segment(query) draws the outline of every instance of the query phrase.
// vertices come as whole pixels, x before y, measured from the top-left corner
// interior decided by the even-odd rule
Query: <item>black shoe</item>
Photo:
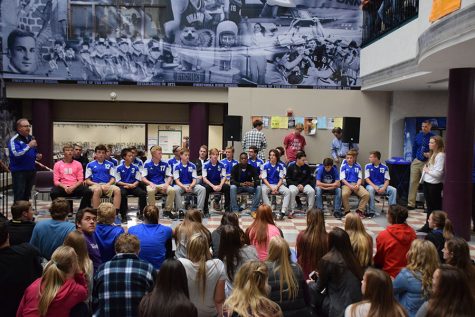
[[[410,210],[415,210],[416,208],[412,206],[407,206],[407,209]]]
[[[429,233],[430,229],[428,225],[428,223],[425,224],[425,225],[417,230],[415,231],[420,232]]]
[[[176,215],[175,215],[170,211],[164,211],[163,214],[163,216],[168,218],[172,220],[175,220],[177,218]]]
[[[185,215],[183,210],[181,208],[179,211],[178,218],[180,219],[184,219],[184,215]]]
[[[371,219],[375,217],[375,213],[371,212],[368,212],[364,214],[365,218],[367,219]]]
[[[121,217],[121,224],[127,224],[128,222],[127,221],[127,217],[125,216],[126,217]]]
[[[280,213],[278,216],[278,220],[281,220],[279,221],[284,220],[285,214],[286,213]]]
[[[141,221],[143,221],[143,214],[141,212],[137,212],[137,219]]]
[[[333,215],[337,220],[341,220],[343,217],[343,213],[339,212],[334,212]]]

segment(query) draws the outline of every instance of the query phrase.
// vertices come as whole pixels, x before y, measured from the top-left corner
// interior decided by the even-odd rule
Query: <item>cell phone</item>
[[[312,271],[309,275],[309,276],[312,280],[316,281],[318,277],[317,273],[314,271]]]

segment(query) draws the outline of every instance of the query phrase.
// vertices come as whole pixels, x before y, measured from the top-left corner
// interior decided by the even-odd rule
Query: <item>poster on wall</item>
[[[162,153],[165,154],[173,154],[173,146],[182,146],[182,131],[166,130],[159,130],[158,133],[158,145],[163,148],[162,149]]]
[[[455,11],[460,9],[461,5],[461,0],[433,0],[432,9],[429,17],[429,21],[432,22],[436,21],[449,14]]]
[[[362,14],[359,0],[123,0],[13,0],[1,2],[3,73],[5,79],[16,82],[39,83],[116,84],[167,86],[184,85],[226,87],[242,86],[253,87],[359,89],[360,83],[359,74]]]
[[[305,119],[304,126],[304,134],[307,135],[315,135],[316,133],[318,121],[317,118],[310,117],[306,117]]]

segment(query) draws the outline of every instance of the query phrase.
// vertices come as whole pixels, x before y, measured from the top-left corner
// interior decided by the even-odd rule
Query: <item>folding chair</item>
[[[34,185],[35,184],[34,196],[33,194],[34,200],[34,204],[35,212],[37,212],[37,203],[38,195],[41,194],[49,194],[54,186],[53,171],[39,171],[36,173]]]

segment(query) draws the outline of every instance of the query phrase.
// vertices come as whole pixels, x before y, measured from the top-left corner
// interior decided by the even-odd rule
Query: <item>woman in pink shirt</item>
[[[255,246],[258,256],[258,258],[262,261],[266,259],[268,254],[268,247],[271,239],[275,236],[283,236],[279,228],[275,226],[273,218],[271,206],[263,204],[258,207],[256,214],[256,217],[253,223],[247,228],[246,233],[250,239],[251,245]]]
[[[82,272],[80,272],[77,256],[73,248],[66,246],[59,246],[53,254],[51,259],[47,264],[43,272],[42,277],[37,279],[26,289],[17,311],[16,317],[68,317],[72,308],[86,300],[88,296],[87,282]]]

